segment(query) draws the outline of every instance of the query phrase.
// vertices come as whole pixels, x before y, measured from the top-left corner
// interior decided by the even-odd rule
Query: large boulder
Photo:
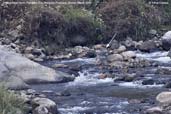
[[[17,90],[27,89],[30,88],[29,85],[28,85],[19,77],[15,76],[12,76],[8,77],[8,78],[5,83],[5,85],[8,89]]]
[[[9,85],[15,88],[16,87],[22,88],[22,85],[25,89],[27,83],[28,84],[33,84],[44,83],[61,82],[70,81],[74,79],[74,77],[62,72],[53,70],[53,69],[43,66],[28,59],[19,54],[16,53],[2,46],[0,46],[0,76],[1,82],[5,84],[6,83],[8,87]]]
[[[163,49],[168,51],[171,47],[171,31],[169,31],[165,33],[161,40],[162,40],[162,47]]]

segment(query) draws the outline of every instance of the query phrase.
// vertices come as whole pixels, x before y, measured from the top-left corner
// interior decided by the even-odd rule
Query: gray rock
[[[170,51],[171,45],[171,31],[168,31],[168,33],[167,31],[161,39],[162,43],[162,47],[163,49],[168,51],[169,49]]]
[[[128,82],[132,82],[136,77],[135,74],[124,74],[122,77],[122,75],[116,78],[115,77],[115,82],[120,81]]]
[[[25,54],[26,57],[31,60],[34,60],[35,58],[33,54]]]
[[[123,56],[119,54],[111,54],[113,55],[109,55],[107,58],[108,61],[110,62],[119,61],[123,61]]]
[[[7,89],[18,90],[26,89],[30,88],[29,85],[28,86],[25,82],[24,83],[22,79],[16,76],[10,76],[5,82],[4,80],[5,86],[5,87],[9,88]]]
[[[114,50],[114,49],[118,49],[120,45],[118,41],[114,40],[114,42],[113,40],[110,48]]]
[[[115,61],[113,63],[112,61],[109,65],[112,67],[119,68],[126,68],[129,64],[129,63],[122,61]]]
[[[121,45],[117,50],[118,53],[122,53],[122,52],[126,51],[126,47]]]
[[[28,59],[12,51],[8,51],[10,50],[2,46],[0,46],[0,77],[1,81],[0,82],[9,82],[9,83],[7,83],[9,87],[13,86],[15,88],[17,87],[22,88],[21,86],[22,84],[23,88],[27,87],[25,83],[30,84],[47,83],[56,82],[62,82],[74,80],[74,77],[65,73],[58,71],[56,71],[50,68],[43,66]],[[11,82],[15,82],[16,81],[20,83],[10,83]]]
[[[42,54],[43,53],[41,49],[33,49],[32,54],[36,56],[41,56]]]
[[[125,51],[127,52],[123,52],[122,55],[124,58],[124,60],[129,60],[133,58],[136,58],[136,56],[135,52],[131,51]]]
[[[51,114],[53,113],[49,113],[48,109],[46,107],[42,106],[40,106],[36,107],[33,111],[33,114]],[[55,112],[54,114],[56,114]]]
[[[163,92],[159,94],[156,98],[157,101],[162,104],[171,104],[171,92]]]
[[[134,74],[130,74],[124,77],[124,81],[128,82],[132,82],[135,78],[135,75]]]
[[[145,114],[163,114],[162,111],[163,110],[159,107],[153,107],[151,108],[146,110]]]
[[[139,44],[139,50],[146,52],[149,52],[155,50],[157,47],[154,41],[150,40],[152,41],[147,41],[143,42],[140,46]]]
[[[34,98],[32,101],[32,103],[33,107],[37,107],[33,110],[33,114],[58,114],[57,107],[56,103],[49,99],[45,98]]]
[[[129,49],[135,49],[135,42],[131,39],[133,38],[128,37],[126,40],[126,41],[123,42],[123,46],[124,44],[126,48]]]
[[[0,61],[0,80],[3,80],[7,79],[7,78],[9,71],[4,65],[4,63],[3,65]]]
[[[104,46],[102,44],[98,44],[94,46],[94,49],[104,49]]]

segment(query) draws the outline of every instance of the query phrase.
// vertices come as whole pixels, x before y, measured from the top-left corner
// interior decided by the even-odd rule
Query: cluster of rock
[[[29,88],[29,86],[28,84],[49,83],[55,82],[57,83],[61,82],[65,82],[74,80],[74,77],[68,74],[58,71],[56,71],[52,69],[41,65],[30,60],[26,58],[21,55],[9,50],[9,49],[3,46],[0,46],[0,82],[7,87],[11,89],[22,89]]]
[[[22,42],[22,38],[20,38],[20,34],[16,31],[11,31],[9,34],[9,38],[0,38],[0,41],[2,45],[7,45],[12,48],[17,52],[23,54],[28,58],[35,61],[42,61],[46,59],[69,59],[79,57],[95,57],[96,55],[95,53],[96,49],[101,48],[103,47],[97,45],[92,48],[77,46],[73,48],[66,49],[58,53],[60,54],[56,55],[53,55],[53,52],[48,52],[52,50],[46,50],[42,47],[31,45],[27,45],[23,43]],[[112,55],[116,60],[113,61],[117,61],[117,58],[120,62],[123,58],[123,60],[127,60],[133,57],[129,57],[129,56],[133,56],[134,59],[135,58],[135,54],[132,52],[128,52],[124,53],[122,52],[133,50],[138,50],[146,52],[150,52],[156,50],[164,50],[169,51],[171,47],[171,31],[168,31],[164,36],[159,39],[160,38],[154,37],[153,39],[145,41],[134,41],[130,38],[128,37],[126,41],[119,42],[117,41],[113,41],[111,46],[110,47],[111,54],[115,54],[116,55]],[[156,35],[156,32],[152,32],[153,34],[155,33]],[[122,57],[119,55],[117,54],[121,54],[122,56]],[[169,54],[170,55],[171,57],[171,54]]]
[[[55,102],[47,98],[46,99],[46,95],[39,93],[32,89],[27,89],[29,90],[18,91],[20,92],[15,92],[18,96],[19,98],[23,100],[26,105],[27,110],[26,110],[28,114],[58,114],[57,106]]]
[[[145,111],[145,114],[171,114],[171,92],[169,91],[164,91],[166,92],[161,92],[161,93],[157,95],[156,99],[159,105],[155,107],[150,108]],[[171,31],[170,31],[166,33],[165,34],[161,39],[160,39],[158,44],[159,44],[158,46],[160,47],[157,47],[163,49],[161,50],[169,51],[168,56],[171,57]],[[171,70],[167,67],[159,67],[156,71],[157,74],[167,75],[171,75]],[[166,89],[167,88],[170,88],[171,86],[171,84],[169,80],[167,81],[169,82],[165,84]],[[150,43],[149,45],[151,45]]]
[[[157,102],[158,100],[159,106],[153,107],[149,109],[147,109],[145,113],[148,114],[171,114],[171,92],[163,92],[159,94],[156,98]]]
[[[30,88],[30,84],[50,83],[58,83],[72,81],[74,80],[74,76],[69,75],[69,74],[46,67],[34,62],[23,56],[14,52],[14,51],[9,48],[0,45],[0,86],[5,86],[6,88],[15,90],[28,89]],[[26,104],[30,107],[29,112],[29,114],[57,114],[58,112],[56,103],[51,100],[46,98],[46,96],[37,94],[36,92],[31,90],[27,90],[26,92],[22,92],[19,96],[19,98],[23,98]]]

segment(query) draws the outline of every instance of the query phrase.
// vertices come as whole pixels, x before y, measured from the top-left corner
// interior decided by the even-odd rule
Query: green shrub
[[[24,106],[24,102],[21,100],[14,94],[8,91],[2,87],[0,87],[0,114],[21,114],[18,112],[22,112],[20,113],[22,114],[26,113],[24,112],[25,108]]]
[[[104,27],[104,25],[103,21],[99,18],[96,18],[95,14],[94,14],[90,11],[84,9],[78,8],[66,7],[62,7],[61,10],[62,14],[64,15],[65,19],[69,21],[73,21],[79,19],[79,18],[83,18],[93,24],[94,27],[100,27],[100,29],[103,25]]]
[[[84,36],[88,45],[94,44],[102,40],[103,36],[102,31],[106,30],[105,29],[105,26],[103,21],[96,15],[92,13],[92,12],[85,9],[69,7],[62,7],[60,10],[60,11],[64,16],[65,20],[67,21],[70,26],[68,26],[67,33],[68,37],[72,38],[69,40],[72,40],[73,38],[74,37],[78,35]]]
[[[157,29],[160,27],[161,21],[161,16],[159,11],[153,7],[147,4],[142,0],[112,0],[108,2],[104,6],[100,8],[99,12],[102,16],[102,18],[107,26],[107,33],[105,33],[111,37],[116,32],[118,32],[118,38],[119,40],[123,40],[128,36],[134,38],[134,40],[142,40],[148,38],[148,33],[150,29]]]
[[[60,49],[64,47],[68,47],[78,45],[91,45],[101,40],[101,33],[99,32],[103,27],[103,23],[102,21],[98,19],[94,19],[94,15],[92,14],[88,11],[81,9],[77,9],[62,7],[59,11],[51,8],[44,8],[46,7],[42,8],[35,9],[30,12],[26,15],[24,19],[24,23],[22,27],[22,32],[24,36],[24,38],[25,44],[29,44],[28,45],[38,42],[37,46],[43,47],[48,50],[50,50],[56,52]]]
[[[69,47],[77,45],[90,45],[94,44],[98,42],[102,39],[103,35],[101,31],[105,28],[103,21],[92,13],[91,12],[78,7],[76,8],[68,7],[64,6],[66,7],[61,6],[61,7],[62,8],[53,6],[35,5],[13,5],[1,6],[1,2],[0,5],[0,26],[0,31],[2,31],[6,30],[5,34],[12,30],[16,30],[16,27],[20,34],[21,35],[16,38],[19,38],[21,42],[20,41],[20,45],[24,44],[25,47],[32,45],[33,45],[38,48],[45,48],[45,51],[49,49],[52,53],[54,52],[58,52],[58,48],[60,50],[66,47]],[[15,0],[11,0],[9,1],[13,1]],[[22,51],[25,49],[21,49]],[[33,0],[28,0],[31,1]]]

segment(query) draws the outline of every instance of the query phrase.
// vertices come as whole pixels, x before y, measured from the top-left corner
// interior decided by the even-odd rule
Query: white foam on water
[[[87,110],[91,110],[95,108],[96,108],[96,106],[86,107],[77,106],[73,106],[73,107],[60,108],[58,109],[61,114],[87,114],[85,113],[79,113]],[[112,108],[116,108],[117,107],[118,108],[118,112],[116,113],[110,112],[112,113],[101,113],[104,114],[124,114],[122,113],[127,114],[127,113],[122,111],[123,106],[129,105],[128,101],[122,101],[124,102],[120,102],[116,105],[108,106],[104,106],[104,108],[110,108],[108,109]],[[107,103],[109,102],[103,102],[103,104]],[[93,113],[92,111],[92,114],[99,114],[97,113]],[[88,101],[84,101],[82,102],[86,102]]]
[[[156,61],[160,62],[165,63],[171,62],[171,58],[167,56],[168,54],[168,52],[166,51],[156,51],[158,52],[148,53],[136,52],[136,56],[142,58],[149,60]]]
[[[67,85],[71,86],[82,85],[86,86],[90,85],[94,85],[102,83],[113,83],[113,79],[111,78],[99,79],[99,73],[90,74],[88,71],[86,71],[82,73],[80,72],[79,71],[79,76],[75,78],[76,79],[72,82],[68,82],[70,83]]]
[[[88,101],[83,101],[82,103],[81,101],[81,105],[87,105],[92,103]]]
[[[125,102],[121,102],[115,107],[122,109],[124,107],[122,106],[129,105],[128,101],[123,101]]]
[[[158,58],[152,60],[157,61],[165,63],[171,62],[171,58],[169,57],[162,57]]]
[[[150,58],[163,57],[168,55],[168,52],[164,51],[158,51],[156,52],[148,53],[136,52],[137,54],[136,53],[137,57]]]
[[[80,111],[84,111],[92,109],[94,107],[87,107],[73,106],[75,107],[61,108],[58,109],[61,114],[79,114]]]
[[[118,84],[119,86],[133,88],[159,88],[165,86],[162,84],[158,84],[148,85],[144,85],[143,86],[142,81],[136,81],[134,82],[123,82]]]
[[[96,58],[77,58],[75,59],[69,60],[65,60],[61,61],[61,63],[72,62],[85,62],[90,64],[95,63],[96,63]]]

